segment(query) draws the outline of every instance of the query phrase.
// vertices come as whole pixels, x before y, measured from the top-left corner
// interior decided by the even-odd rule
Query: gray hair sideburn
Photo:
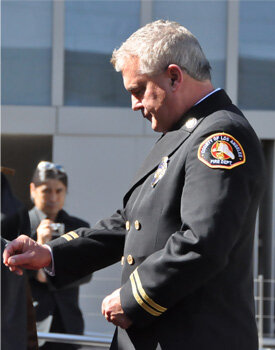
[[[141,74],[146,74],[150,76],[159,74],[164,71],[171,64],[176,64],[184,71],[193,78],[200,81],[211,79],[210,71],[211,67],[203,52],[201,47],[196,37],[188,30],[176,22],[162,20],[158,20],[148,24],[134,32],[119,48],[114,50],[112,55],[111,62],[117,72],[122,71],[126,59],[135,56],[139,58],[139,68]]]

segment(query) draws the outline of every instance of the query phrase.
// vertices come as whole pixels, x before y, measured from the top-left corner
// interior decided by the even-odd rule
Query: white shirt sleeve
[[[49,275],[51,276],[55,276],[54,260],[52,251],[51,247],[46,244],[43,244],[43,246],[47,248],[50,251],[51,255],[51,265],[50,265],[46,267],[44,267],[45,272]]]

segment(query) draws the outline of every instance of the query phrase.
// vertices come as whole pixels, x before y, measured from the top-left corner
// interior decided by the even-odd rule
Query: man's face
[[[54,179],[50,179],[41,185],[36,187],[32,182],[31,185],[31,196],[33,200],[36,207],[43,212],[50,218],[54,218],[62,208],[63,208],[67,190],[65,185],[61,181]]]
[[[133,57],[126,61],[122,73],[125,89],[131,93],[132,110],[136,111],[140,110],[144,118],[148,119],[151,122],[153,131],[166,132],[171,129],[177,118],[173,113],[173,96],[171,86],[171,80],[167,73],[167,71],[152,77],[145,74],[139,74],[139,61],[137,57]]]

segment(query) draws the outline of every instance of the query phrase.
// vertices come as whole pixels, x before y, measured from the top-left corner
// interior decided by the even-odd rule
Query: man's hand
[[[37,228],[37,242],[41,244],[44,244],[50,241],[52,238],[53,229],[51,227],[51,223],[52,225],[53,221],[48,219],[45,219],[41,221],[39,226]]]
[[[36,242],[29,237],[24,235],[21,235],[16,239],[9,243],[6,247],[3,253],[3,263],[12,271],[19,275],[23,275],[23,268],[35,270],[51,265],[51,255],[50,250],[46,247]]]
[[[125,329],[129,328],[131,326],[132,322],[124,313],[124,312],[121,306],[120,297],[120,289],[117,289],[111,294],[106,297],[105,298],[102,303],[102,313],[108,322],[112,322],[113,324],[122,328]]]

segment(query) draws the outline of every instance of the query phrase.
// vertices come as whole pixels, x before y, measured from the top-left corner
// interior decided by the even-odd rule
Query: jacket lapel
[[[37,227],[38,227],[41,221],[41,219],[39,215],[39,213],[36,207],[33,207],[29,212],[30,223],[31,227],[31,231],[32,235],[36,234]]]
[[[179,130],[173,131],[166,134],[161,137],[154,146],[153,148],[138,171],[132,183],[132,187],[138,182],[145,176],[153,171],[159,164],[164,156],[170,156],[186,139],[191,133],[181,129]]]
[[[169,132],[161,137],[156,143],[138,171],[131,185],[129,190],[126,194],[124,198],[124,203],[125,205],[130,195],[136,186],[146,177],[154,171],[155,171],[164,156],[170,157],[180,146],[188,137],[191,133],[182,128],[181,129]]]

